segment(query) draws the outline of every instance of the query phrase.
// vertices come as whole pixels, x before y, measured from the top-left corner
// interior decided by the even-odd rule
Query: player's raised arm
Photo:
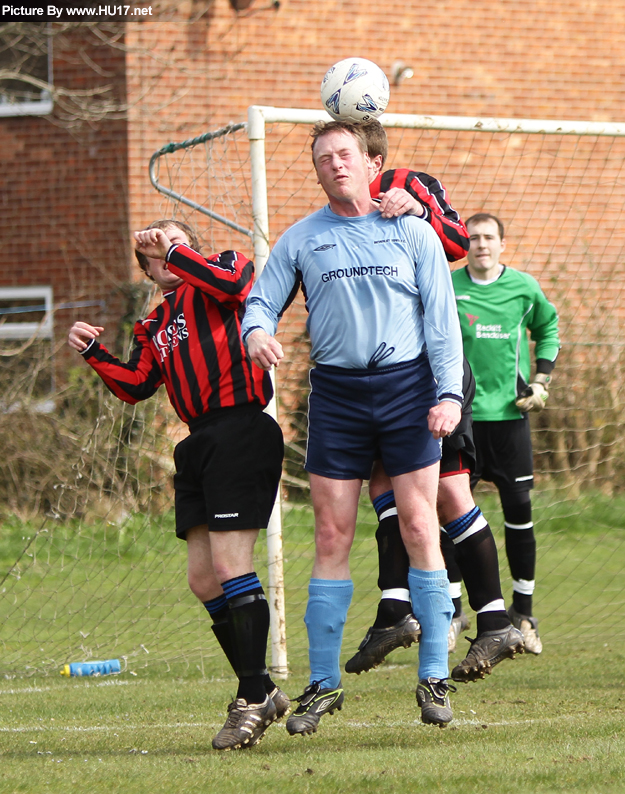
[[[173,245],[167,254],[166,263],[171,272],[181,277],[184,281],[206,293],[216,301],[234,310],[238,309],[247,297],[252,287],[254,275],[254,263],[240,252],[229,250],[205,258],[185,245]]]
[[[233,310],[237,310],[247,297],[252,285],[254,273],[253,262],[239,252],[228,250],[205,258],[188,244],[185,236],[181,242],[175,228],[168,234],[158,228],[152,228],[141,231],[134,232],[137,251],[146,257],[159,260],[165,260],[165,264],[157,268],[157,272],[169,272],[183,281],[209,294],[211,298]],[[155,272],[151,275],[163,289],[174,288],[175,284],[155,277]]]
[[[412,210],[410,214],[419,215],[430,224],[441,240],[448,261],[454,261],[464,258],[469,248],[469,239],[466,227],[459,214],[449,202],[446,189],[439,180],[423,172],[403,168],[386,171],[380,175],[371,183],[371,195],[389,195],[392,191],[403,190],[422,206],[422,213]],[[394,215],[385,215],[386,218]]]

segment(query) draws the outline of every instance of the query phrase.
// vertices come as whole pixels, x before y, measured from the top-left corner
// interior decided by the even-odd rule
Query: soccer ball
[[[341,61],[332,66],[325,75],[321,84],[321,99],[324,107],[334,119],[355,123],[368,121],[381,115],[386,109],[390,96],[389,84],[385,74],[376,64],[363,58],[353,57]]]

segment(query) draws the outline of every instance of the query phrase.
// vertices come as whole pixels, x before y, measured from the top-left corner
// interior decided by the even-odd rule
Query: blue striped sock
[[[221,595],[213,599],[203,602],[206,609],[214,621],[222,611],[227,609],[228,605],[226,596],[222,593]]]
[[[383,512],[390,506],[395,506],[394,490],[390,490],[385,492],[372,500],[372,504],[376,512],[378,519]]]
[[[444,528],[450,538],[454,541],[466,531],[477,519],[481,513],[480,507],[476,506],[471,510],[454,520],[444,525]]]
[[[242,595],[254,593],[262,593],[263,589],[259,579],[255,572],[250,572],[223,582],[222,585],[226,598],[230,601],[234,598]]]

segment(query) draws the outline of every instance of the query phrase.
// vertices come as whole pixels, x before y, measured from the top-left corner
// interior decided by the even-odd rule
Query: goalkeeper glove
[[[550,376],[544,373],[537,373],[534,379],[529,385],[522,395],[514,402],[521,412],[536,412],[543,409],[548,397],[548,385],[551,379]]]

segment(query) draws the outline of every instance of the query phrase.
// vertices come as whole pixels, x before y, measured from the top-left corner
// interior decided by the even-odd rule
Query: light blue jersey
[[[440,240],[429,224],[413,216],[384,219],[378,211],[359,217],[340,217],[327,206],[290,227],[275,245],[264,270],[248,297],[242,328],[243,339],[257,327],[275,336],[278,320],[301,280],[309,314],[306,325],[312,342],[311,359],[316,363],[351,369],[387,366],[416,359],[424,350],[428,352],[439,396],[462,395],[462,341],[449,268]]]

